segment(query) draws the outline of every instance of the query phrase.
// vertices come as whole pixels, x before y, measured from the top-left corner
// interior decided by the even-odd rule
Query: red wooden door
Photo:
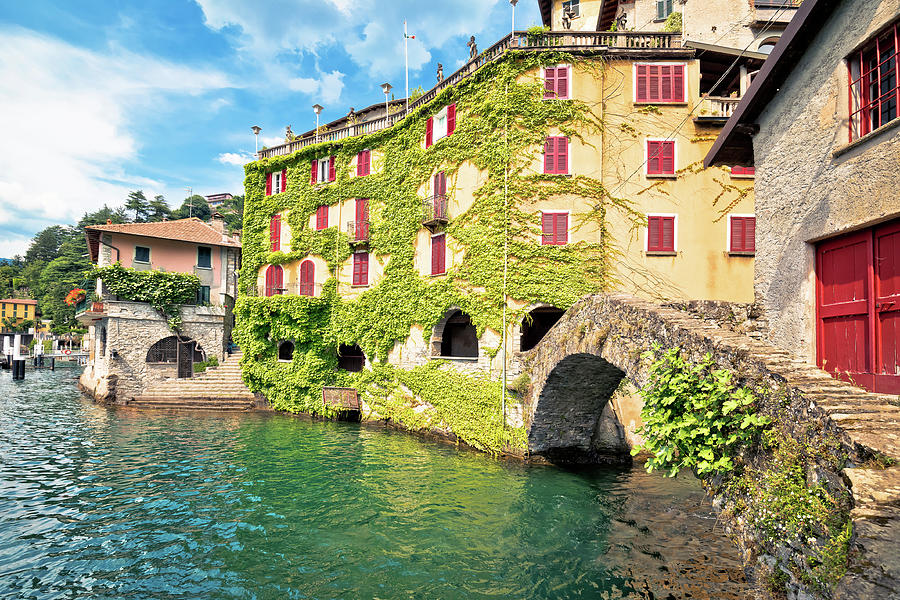
[[[355,240],[360,241],[369,240],[369,215],[368,198],[358,198],[356,201],[355,224]]]
[[[265,296],[269,297],[283,292],[283,270],[281,266],[277,265],[271,265],[266,269],[265,280]]]
[[[900,393],[900,287],[900,221],[830,240],[818,245],[816,261],[817,286],[817,358],[819,365],[836,376],[871,390],[886,393]]]
[[[900,394],[900,222],[895,222],[876,229],[874,233],[875,333],[876,344],[875,351],[875,390],[886,393]]]
[[[300,265],[300,278],[299,295],[314,296],[314,263],[310,260],[305,260]]]

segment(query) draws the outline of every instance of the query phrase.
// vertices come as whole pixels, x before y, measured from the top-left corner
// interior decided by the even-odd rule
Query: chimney
[[[218,212],[216,212],[211,215],[210,225],[218,232],[224,236],[226,230],[224,217]]]

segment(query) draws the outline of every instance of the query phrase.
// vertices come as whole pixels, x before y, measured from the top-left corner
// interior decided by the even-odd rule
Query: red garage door
[[[820,366],[839,377],[874,391],[889,393],[900,393],[900,287],[900,221],[823,242],[817,246],[817,359]]]

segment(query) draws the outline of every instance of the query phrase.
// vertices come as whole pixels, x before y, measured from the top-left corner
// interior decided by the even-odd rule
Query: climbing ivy
[[[132,268],[125,268],[117,261],[114,265],[96,268],[89,274],[92,279],[102,279],[106,288],[120,300],[148,303],[165,317],[170,328],[177,331],[182,323],[180,309],[182,305],[194,302],[200,283],[199,278],[192,274],[160,271],[156,270],[138,271]]]

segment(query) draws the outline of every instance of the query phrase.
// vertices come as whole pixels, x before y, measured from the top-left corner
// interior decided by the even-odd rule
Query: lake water
[[[696,480],[649,475],[639,468],[564,469],[507,462],[393,431],[272,414],[149,413],[101,407],[78,395],[72,369],[28,373],[25,382],[12,382],[9,371],[0,371],[0,598],[239,598],[244,599],[543,598],[742,599],[749,596],[736,549],[725,536]]]

